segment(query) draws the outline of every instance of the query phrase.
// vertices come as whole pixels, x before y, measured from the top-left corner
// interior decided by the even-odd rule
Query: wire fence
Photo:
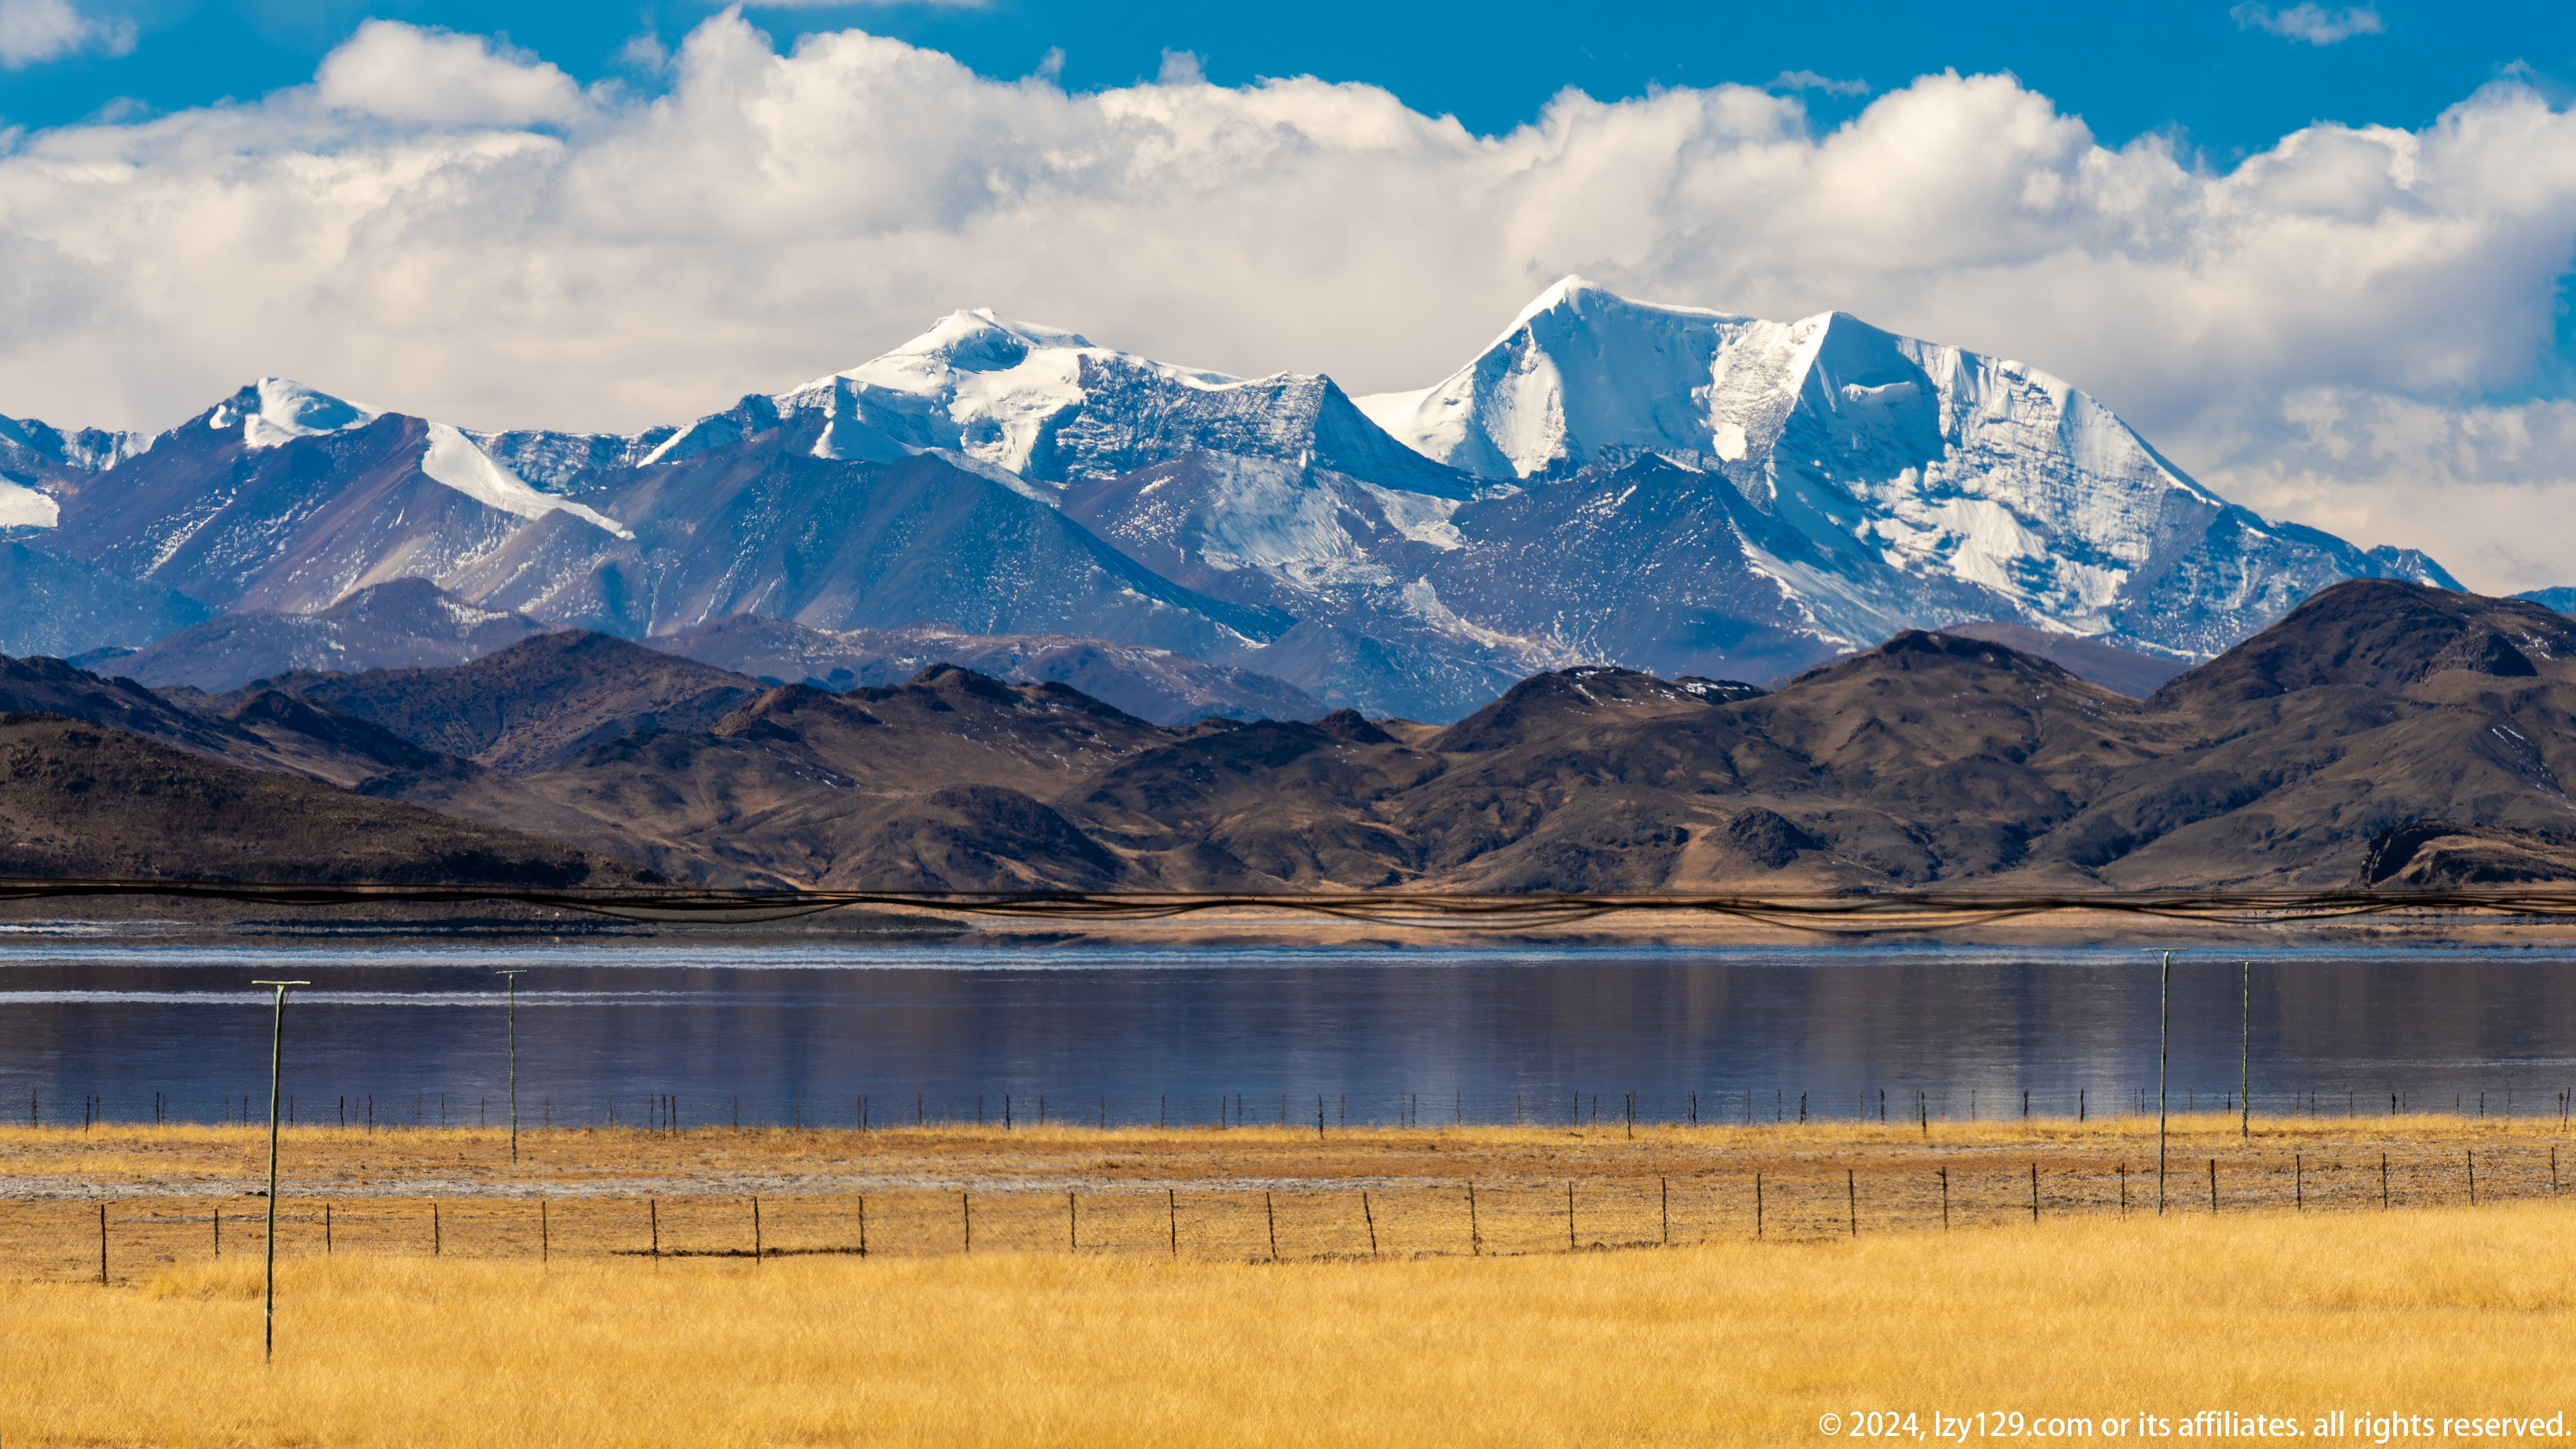
[[[744,1096],[687,1090],[574,1095],[523,1093],[517,1106],[524,1128],[582,1127],[871,1129],[910,1126],[1278,1127],[1349,1128],[1459,1126],[1709,1126],[1836,1122],[1988,1122],[2154,1116],[2160,1101],[2153,1086],[2090,1089],[1868,1087],[1823,1090],[1755,1089],[1384,1093],[1308,1092],[1122,1094],[1002,1091],[979,1093],[895,1091]],[[2188,1115],[2214,1111],[2280,1118],[2444,1113],[2464,1118],[2569,1119],[2576,1091],[2506,1085],[2489,1088],[2399,1088],[2252,1092],[2176,1087],[2164,1100],[2169,1112]],[[472,1090],[285,1094],[278,1105],[283,1125],[375,1130],[509,1126],[510,1103],[504,1094]],[[246,1124],[268,1120],[266,1092],[214,1097],[157,1092],[61,1096],[34,1089],[23,1099],[26,1125]]]
[[[281,1195],[278,1256],[425,1256],[542,1262],[564,1259],[922,1257],[1001,1252],[1067,1253],[1126,1258],[1251,1261],[1522,1254],[1662,1247],[1721,1240],[1807,1241],[2157,1213],[2154,1160],[1980,1147],[1942,1156],[1872,1154],[1802,1160],[1784,1169],[1719,1166],[1647,1176],[1501,1177],[1438,1183],[1293,1180],[1066,1186],[902,1186],[862,1192],[626,1194],[513,1186],[442,1196]],[[2175,1158],[2163,1184],[2164,1214],[2387,1211],[2569,1198],[2556,1142],[2393,1153],[2358,1144],[2312,1152],[2262,1150]],[[19,1280],[135,1282],[175,1264],[263,1254],[267,1202],[257,1197],[136,1196],[117,1199],[0,1202],[0,1275]]]

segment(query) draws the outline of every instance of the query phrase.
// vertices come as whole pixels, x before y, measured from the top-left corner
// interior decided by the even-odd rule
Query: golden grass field
[[[1020,1444],[1704,1444],[1817,1442],[1820,1415],[1895,1410],[1932,1434],[1935,1414],[2125,1419],[2237,1414],[2555,1415],[2575,1407],[2576,1211],[2545,1175],[2557,1120],[2273,1118],[2239,1143],[2233,1118],[2180,1124],[2176,1202],[2161,1221],[2137,1194],[2153,1120],[1727,1129],[1521,1130],[1218,1131],[566,1132],[528,1135],[517,1170],[489,1132],[306,1133],[289,1139],[275,1364],[259,1362],[258,1131],[196,1128],[0,1132],[1,1445]],[[763,1192],[766,1248],[849,1248],[857,1195],[871,1200],[870,1256],[647,1257],[638,1206],[661,1214],[666,1253],[748,1249],[747,1188]],[[987,1202],[971,1254],[949,1214],[959,1190]],[[110,1200],[111,1287],[96,1286],[96,1204]],[[1382,1212],[1377,1258],[1346,1210],[1362,1190]],[[560,1233],[541,1264],[527,1222],[541,1198]],[[2477,1152],[2480,1205],[2447,1175],[2445,1162]],[[2378,1208],[2379,1154],[2416,1168]],[[1956,1228],[1944,1233],[1928,1180],[1948,1170]],[[1565,1251],[1562,1191],[1572,1182],[1581,1252]],[[1764,1236],[1752,1237],[1749,1178],[1766,1179]],[[318,1205],[354,1229],[321,1252]],[[208,1207],[224,1205],[226,1254],[210,1254]],[[2204,1163],[2221,1160],[2221,1210],[2207,1210]],[[1265,1192],[1282,1241],[1270,1261],[1258,1201]],[[421,1221],[433,1199],[443,1215],[438,1257]],[[1679,1198],[1665,1247],[1657,1183]],[[1479,1187],[1477,1238],[1464,1223],[1467,1182]],[[2028,1215],[2030,1167],[2042,1180],[2041,1219]],[[2129,1165],[2131,1212],[2110,1196]]]

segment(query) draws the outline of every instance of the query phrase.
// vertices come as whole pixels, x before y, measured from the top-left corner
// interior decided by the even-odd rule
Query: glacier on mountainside
[[[1111,477],[1194,452],[1310,463],[1441,496],[1465,497],[1472,482],[1393,443],[1328,377],[1287,372],[1255,380],[1177,367],[1094,345],[1077,333],[999,318],[982,309],[953,313],[885,356],[773,396],[756,394],[669,435],[641,460],[667,464],[784,426],[812,457],[886,464],[928,452],[950,452],[1030,481],[1058,485]]]
[[[1573,276],[1545,290],[1475,359],[1430,389],[1357,398],[1360,409],[1429,459],[1537,492],[1650,455],[1679,466],[1655,473],[1655,487],[1732,488],[1750,511],[1734,510],[1749,566],[1782,582],[1821,637],[1862,646],[1904,629],[1988,618],[2023,622],[2183,658],[2212,655],[2327,581],[2409,571],[2457,588],[2430,560],[2398,564],[2312,530],[2267,522],[2202,488],[2094,399],[2035,367],[1890,333],[1838,312],[1783,323],[1707,310],[1635,302]]]

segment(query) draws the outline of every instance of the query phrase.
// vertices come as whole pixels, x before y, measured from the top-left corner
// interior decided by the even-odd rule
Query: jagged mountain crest
[[[1570,277],[1545,291],[1466,367],[1424,391],[1355,399],[1320,372],[1246,378],[1163,363],[985,310],[955,312],[879,358],[678,426],[627,435],[463,430],[268,377],[145,444],[15,423],[0,431],[0,526],[70,571],[30,558],[15,572],[117,627],[89,644],[140,644],[134,625],[171,601],[105,596],[118,581],[149,583],[211,608],[312,611],[389,579],[428,579],[478,607],[643,637],[751,612],[823,630],[900,629],[937,617],[981,633],[1097,637],[1277,676],[1333,706],[1455,719],[1530,671],[1607,662],[1668,673],[1770,679],[1907,629],[1999,620],[2180,660],[2209,658],[2335,581],[2388,576],[2457,587],[2431,559],[2259,518],[2204,489],[2090,396],[2033,367],[1891,333],[1835,311],[1787,322],[1636,301]]]

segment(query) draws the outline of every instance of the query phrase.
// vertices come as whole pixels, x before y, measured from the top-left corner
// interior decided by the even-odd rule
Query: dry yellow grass
[[[1176,1264],[1044,1254],[880,1260],[502,1262],[383,1257],[291,1260],[281,1274],[278,1362],[260,1366],[256,1259],[173,1265],[130,1289],[22,1282],[0,1286],[0,1441],[10,1445],[742,1445],[1681,1444],[1815,1442],[1824,1413],[1976,1414],[2183,1419],[2208,1408],[2312,1418],[2335,1409],[2439,1416],[2563,1413],[2571,1392],[2564,1346],[2576,1324],[2576,1255],[2566,1206],[2528,1203],[2470,1210],[2079,1221],[1793,1245],[1722,1242],[1686,1248],[1476,1259]]]

